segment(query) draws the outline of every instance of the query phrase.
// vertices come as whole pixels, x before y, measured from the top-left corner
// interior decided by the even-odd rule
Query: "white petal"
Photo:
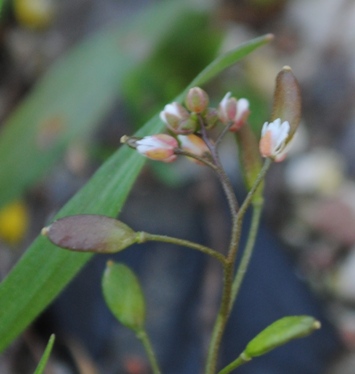
[[[237,108],[236,121],[243,117],[245,114],[245,112],[249,110],[249,102],[248,100],[244,98],[239,98],[241,99],[237,100]]]

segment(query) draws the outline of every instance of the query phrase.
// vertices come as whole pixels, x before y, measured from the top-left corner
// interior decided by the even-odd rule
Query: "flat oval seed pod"
[[[61,247],[74,251],[92,252],[101,253],[112,253],[120,251],[135,243],[137,239],[136,234],[132,229],[123,223],[115,219],[100,215],[75,215],[62,218],[42,230],[42,234],[48,237],[51,242]]]

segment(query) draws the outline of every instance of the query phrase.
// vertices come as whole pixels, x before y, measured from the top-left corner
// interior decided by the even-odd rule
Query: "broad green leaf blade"
[[[146,307],[143,292],[138,279],[131,269],[125,265],[109,261],[108,263],[102,279],[102,289],[105,301],[108,307],[118,321],[124,325],[124,326],[137,332],[143,330],[146,316]]]
[[[33,243],[15,267],[0,285],[0,352],[4,349],[60,292],[90,258],[92,254],[79,254],[60,249],[49,243],[48,239],[40,236]],[[120,210],[145,160],[142,156],[124,146],[106,161],[90,180],[63,208],[58,214],[56,218],[77,214],[102,214],[114,217]],[[191,87],[204,84],[225,69],[257,48],[267,43],[270,39],[269,35],[261,37],[244,44],[225,55],[218,58],[218,64],[215,60],[201,72],[186,89],[185,93]],[[163,125],[157,114],[137,133],[138,137],[162,131]],[[181,100],[184,95],[180,95],[176,100]]]
[[[112,106],[116,98],[119,86],[128,74],[130,74],[152,54],[163,38],[165,30],[175,23],[180,22],[189,7],[184,0],[157,4],[123,26],[111,25],[74,48],[52,66],[37,84],[31,93],[18,107],[2,127],[0,133],[0,207],[19,197],[24,191],[46,173],[59,158],[71,141],[87,137]]]
[[[51,335],[46,347],[41,359],[34,373],[35,374],[41,374],[44,372],[46,365],[51,353],[54,343],[55,339],[55,335],[53,334]]]

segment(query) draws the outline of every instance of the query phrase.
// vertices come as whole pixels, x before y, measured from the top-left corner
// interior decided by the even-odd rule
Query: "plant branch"
[[[272,162],[270,159],[266,159],[266,160],[252,187],[239,210],[239,211],[232,216],[233,220],[231,239],[229,250],[226,263],[224,267],[224,277],[222,299],[221,304],[211,337],[207,361],[206,374],[214,374],[217,366],[218,354],[224,331],[232,308],[233,294],[233,274],[236,257],[238,251],[241,232],[243,219],[246,211],[252,201],[252,199],[257,189],[264,178]]]
[[[137,232],[138,239],[137,243],[143,243],[149,241],[153,241],[169,243],[197,250],[213,257],[224,265],[226,261],[226,259],[224,255],[206,246],[190,241],[163,235],[158,235],[152,234],[145,232]]]
[[[242,353],[237,359],[233,361],[223,369],[222,370],[217,373],[219,374],[228,374],[233,370],[242,365],[250,361],[251,359]]]
[[[153,373],[154,374],[161,374],[161,373],[156,357],[149,338],[145,330],[141,330],[136,332],[136,335],[143,345],[149,360]]]
[[[208,354],[205,373],[208,374],[214,374],[216,370],[219,350],[222,338],[228,318],[230,309],[231,291],[232,291],[233,275],[234,264],[228,261],[224,268],[223,290],[221,304],[213,330],[209,346]]]
[[[239,205],[237,200],[231,183],[220,161],[219,156],[217,149],[216,144],[213,144],[208,136],[205,125],[200,115],[199,117],[201,132],[202,137],[210,151],[215,163],[215,171],[221,183],[229,205],[232,217],[234,217],[236,212],[238,211]]]
[[[233,122],[230,122],[226,125],[225,125],[223,129],[218,136],[215,142],[215,146],[217,147],[221,141],[228,132],[233,124]]]
[[[248,193],[239,210],[236,217],[236,222],[232,229],[232,240],[229,253],[228,252],[228,257],[234,264],[238,249],[238,245],[240,238],[242,226],[243,219],[246,212],[251,203],[255,193],[258,188],[263,180],[269,168],[272,163],[271,159],[267,158],[264,163],[252,187]]]
[[[179,155],[183,155],[187,157],[192,158],[200,162],[216,171],[217,167],[213,162],[211,162],[205,158],[189,152],[185,150],[178,148],[174,150],[174,154]]]
[[[253,204],[253,211],[252,215],[251,224],[249,231],[247,242],[239,265],[233,282],[232,289],[232,298],[230,308],[232,308],[237,297],[238,293],[246,272],[252,255],[257,234],[259,226],[263,203],[261,202],[257,204]]]

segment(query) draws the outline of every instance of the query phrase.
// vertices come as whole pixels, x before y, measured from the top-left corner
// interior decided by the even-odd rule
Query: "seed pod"
[[[289,122],[290,128],[286,142],[286,144],[291,140],[299,124],[301,116],[301,94],[298,82],[289,66],[284,66],[277,76],[276,78],[276,82],[271,120],[273,121],[280,118],[282,122],[287,121]]]
[[[137,242],[136,234],[133,230],[122,222],[115,219],[100,215],[76,215],[62,218],[42,230],[42,234],[48,237],[51,242],[61,247],[74,251],[85,252],[108,253],[112,253],[120,251]]]
[[[108,262],[102,280],[102,287],[104,298],[109,309],[117,319],[121,323],[126,327],[136,331],[142,330],[144,327],[146,312],[145,302],[142,290],[138,280],[133,271],[123,264],[116,264],[111,261]]]
[[[309,316],[289,316],[280,319],[270,325],[261,332],[253,339],[248,344],[244,352],[245,355],[250,358],[260,356],[274,349],[279,346],[283,345],[294,339],[305,337],[320,327],[320,322]]]

